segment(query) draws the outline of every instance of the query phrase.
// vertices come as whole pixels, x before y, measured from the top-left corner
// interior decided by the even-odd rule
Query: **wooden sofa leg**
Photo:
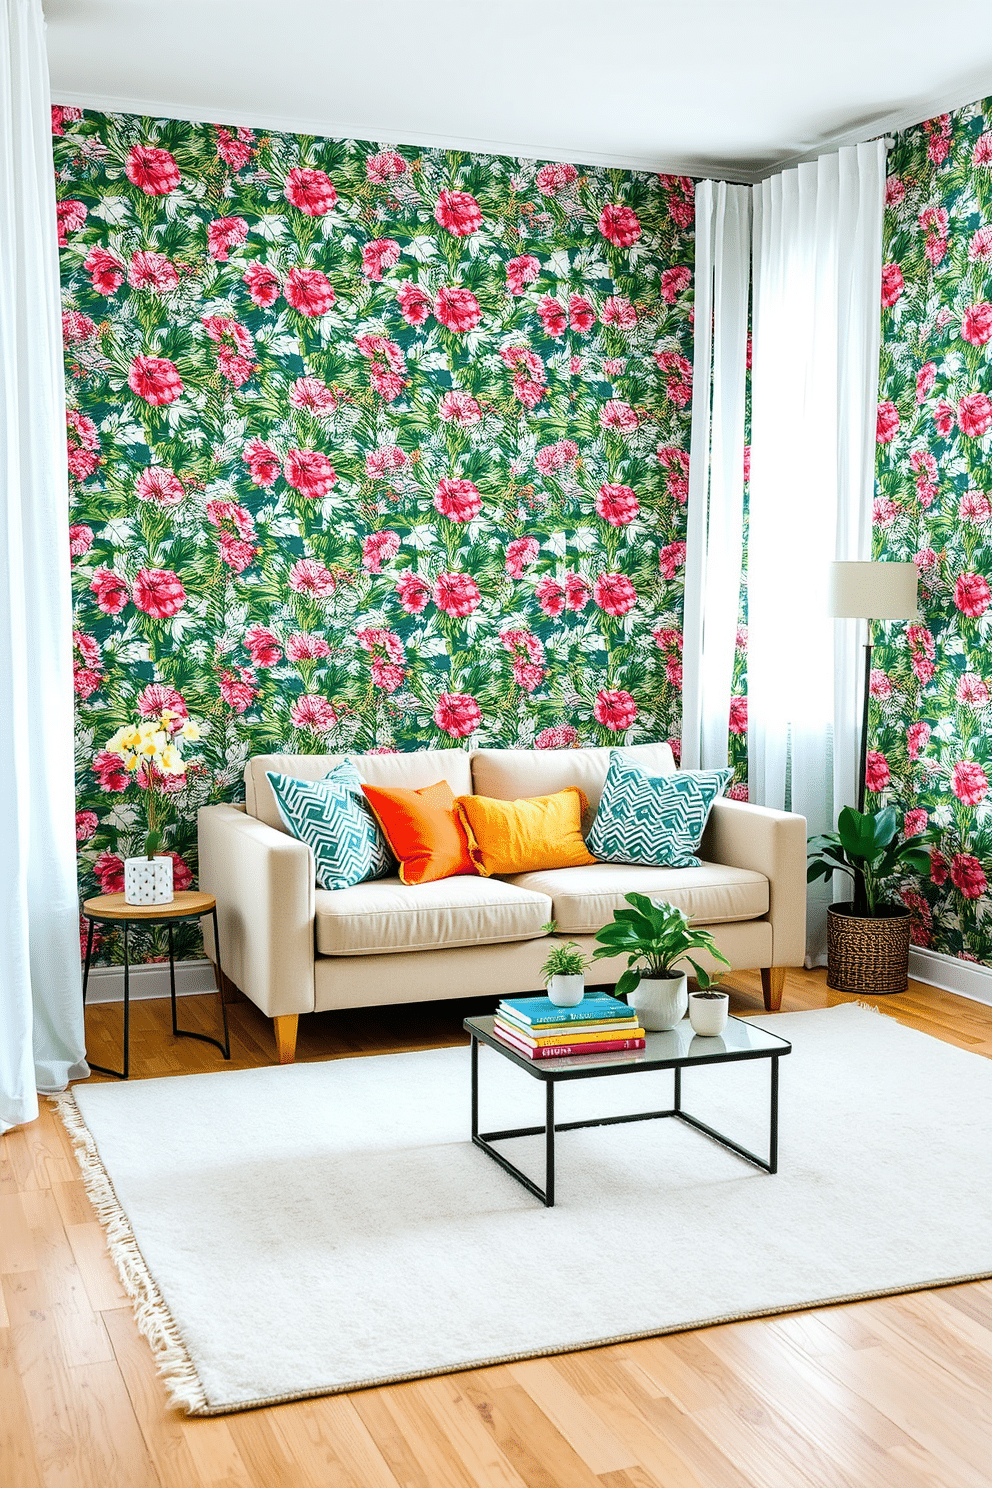
[[[786,967],[760,968],[764,1004],[766,1011],[780,1011],[786,972]]]
[[[298,1015],[280,1015],[273,1018],[278,1059],[279,1064],[290,1064],[294,1062],[295,1058],[298,1024]]]

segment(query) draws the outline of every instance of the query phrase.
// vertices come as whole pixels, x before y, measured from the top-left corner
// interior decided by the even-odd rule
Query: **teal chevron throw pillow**
[[[317,887],[324,889],[345,888],[395,872],[395,863],[382,834],[360,790],[360,779],[357,769],[348,762],[340,762],[324,780],[309,781],[267,771],[279,814],[288,832],[311,847],[315,858]]]
[[[696,855],[714,798],[721,794],[733,776],[733,770],[683,771],[662,775],[649,775],[616,750],[611,752],[609,770],[596,816],[585,842],[590,852],[601,861],[651,866],[692,867],[701,865]]]

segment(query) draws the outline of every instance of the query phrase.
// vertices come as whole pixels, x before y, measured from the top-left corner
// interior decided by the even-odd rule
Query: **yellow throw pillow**
[[[587,796],[575,786],[549,795],[510,801],[473,795],[458,796],[457,808],[468,839],[470,857],[482,876],[505,875],[544,869],[578,866],[597,862],[586,848],[581,832],[581,819],[588,806]]]

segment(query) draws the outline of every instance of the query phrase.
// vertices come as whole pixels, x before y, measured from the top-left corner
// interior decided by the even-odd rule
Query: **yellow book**
[[[641,1027],[613,1020],[606,1029],[576,1031],[576,1024],[564,1025],[552,1032],[547,1025],[542,1026],[540,1035],[534,1036],[508,1021],[497,1018],[495,1024],[497,1028],[501,1026],[522,1042],[538,1047],[567,1043],[572,1044],[601,1042],[605,1040],[645,1038],[645,1030]]]

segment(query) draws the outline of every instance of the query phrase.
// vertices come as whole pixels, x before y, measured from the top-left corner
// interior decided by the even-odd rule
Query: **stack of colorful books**
[[[645,1045],[645,1032],[632,1009],[608,994],[587,992],[581,1003],[571,1007],[558,1007],[546,996],[510,998],[501,1000],[495,1016],[493,1033],[505,1044],[524,1056],[536,1059],[643,1049]]]

